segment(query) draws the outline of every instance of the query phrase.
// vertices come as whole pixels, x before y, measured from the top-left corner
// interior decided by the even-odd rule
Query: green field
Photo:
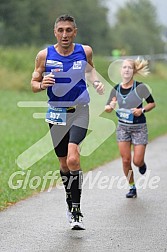
[[[18,201],[41,191],[42,184],[44,177],[47,173],[52,174],[54,171],[59,169],[59,165],[53,149],[26,170],[22,170],[17,164],[17,159],[19,155],[32,146],[48,133],[48,127],[43,119],[33,119],[33,113],[46,113],[46,108],[41,107],[37,108],[33,107],[19,107],[17,102],[24,101],[46,101],[47,99],[45,92],[35,94],[31,92],[30,85],[31,74],[33,70],[35,56],[38,50],[34,48],[29,49],[25,48],[16,50],[0,48],[0,71],[1,79],[0,88],[1,86],[0,99],[1,106],[0,115],[1,120],[0,133],[1,142],[0,155],[0,209],[2,210],[8,206]],[[90,86],[91,100],[92,98],[91,107],[92,127],[89,132],[89,136],[93,135],[93,139],[88,140],[85,153],[87,149],[87,155],[81,157],[82,168],[84,172],[91,170],[120,156],[119,155],[115,137],[115,132],[112,134],[108,134],[110,125],[116,124],[116,118],[115,113],[109,114],[104,113],[103,110],[111,88],[109,84],[106,84],[106,92],[104,96],[98,96]],[[166,95],[167,97],[166,84],[167,77],[166,70],[166,64],[162,63],[157,63],[155,67],[155,72],[148,78],[144,81],[151,87],[156,103],[156,108],[147,115],[147,119],[149,131],[149,139],[150,141],[159,136],[167,133],[166,121],[167,115],[166,109],[167,105]],[[109,63],[103,58],[99,57],[95,57],[95,63],[98,72],[105,80],[109,80],[107,74]],[[45,150],[45,145],[41,144],[36,150],[28,156],[27,162]],[[95,140],[100,138],[107,139],[98,143],[96,148],[92,151],[92,147]],[[17,188],[10,188],[9,184],[11,176],[17,172],[11,184]],[[49,179],[44,189],[51,185]],[[84,143],[80,150],[84,152]],[[96,121],[97,117],[101,119]],[[95,134],[92,134],[93,130]]]

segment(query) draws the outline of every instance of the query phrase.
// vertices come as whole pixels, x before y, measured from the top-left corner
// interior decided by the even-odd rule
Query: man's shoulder
[[[87,58],[88,59],[92,59],[92,55],[93,53],[92,48],[88,45],[82,45],[84,51]]]
[[[82,43],[82,46],[85,51],[92,52],[92,50],[91,46],[87,45],[83,45]]]
[[[38,55],[39,58],[42,59],[46,58],[47,54],[47,48],[43,48],[45,49],[40,50],[37,55]]]
[[[88,45],[82,44],[76,44],[79,45],[83,48],[84,51],[89,53],[92,52],[92,48]]]

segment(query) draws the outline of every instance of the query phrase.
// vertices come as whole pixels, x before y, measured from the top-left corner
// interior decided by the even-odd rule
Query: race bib
[[[119,119],[120,120],[127,123],[133,123],[134,116],[131,110],[130,109],[126,109],[123,108],[119,109],[116,111],[116,114]]]
[[[45,121],[52,124],[61,125],[66,125],[66,108],[53,108],[49,107],[47,113],[46,112],[46,117]]]

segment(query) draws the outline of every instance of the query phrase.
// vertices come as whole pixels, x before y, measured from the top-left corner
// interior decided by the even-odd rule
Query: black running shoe
[[[126,198],[136,198],[137,197],[137,193],[136,189],[132,189],[134,188],[130,189],[128,193],[126,194]]]
[[[145,173],[147,169],[147,167],[145,163],[144,164],[144,165],[140,167],[139,166],[139,171],[142,175],[145,174]]]
[[[74,230],[85,230],[85,228],[83,224],[82,219],[83,215],[82,214],[78,208],[73,208],[72,211],[72,216],[71,229]]]

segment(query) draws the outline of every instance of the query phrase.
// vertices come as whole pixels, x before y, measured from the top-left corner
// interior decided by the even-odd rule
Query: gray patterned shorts
[[[143,124],[132,125],[118,124],[116,133],[117,137],[117,141],[120,142],[130,142],[135,145],[146,145],[148,142],[148,135],[147,126],[145,123]]]

